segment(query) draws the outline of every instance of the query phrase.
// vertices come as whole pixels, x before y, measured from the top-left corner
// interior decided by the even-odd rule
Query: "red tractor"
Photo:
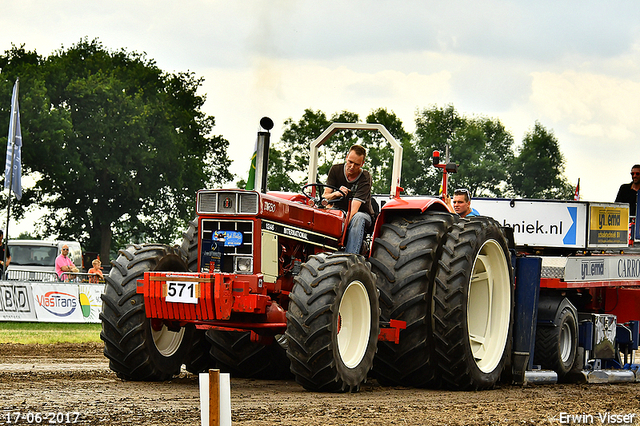
[[[192,222],[180,248],[155,244],[133,245],[121,251],[109,274],[103,297],[102,336],[110,366],[121,378],[132,380],[168,380],[184,366],[193,373],[215,367],[239,377],[273,378],[293,376],[307,390],[332,392],[357,391],[371,374],[383,385],[477,389],[493,387],[501,374],[510,352],[513,317],[513,275],[507,243],[497,222],[484,216],[465,220],[451,213],[438,197],[401,198],[399,187],[402,149],[388,131],[380,124],[333,124],[311,144],[309,182],[300,193],[266,192],[266,174],[271,120],[260,121],[265,131],[259,132],[255,192],[237,189],[202,190],[197,193],[197,219]],[[370,235],[370,249],[361,255],[341,253],[345,243],[347,211],[322,207],[322,185],[316,182],[318,147],[329,140],[334,133],[343,129],[379,131],[395,150],[392,185]]]

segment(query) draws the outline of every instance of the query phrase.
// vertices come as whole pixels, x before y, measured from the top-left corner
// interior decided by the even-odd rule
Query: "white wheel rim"
[[[186,328],[183,327],[177,332],[170,331],[163,323],[162,329],[157,331],[151,328],[151,330],[153,341],[158,351],[165,357],[169,357],[176,353],[182,342]]]
[[[371,314],[369,297],[366,289],[361,281],[353,281],[347,287],[340,302],[339,310],[337,339],[338,347],[338,351],[344,365],[349,368],[354,368],[358,366],[362,360],[366,352],[370,335]]]
[[[572,332],[568,324],[565,322],[562,326],[560,333],[560,339],[559,346],[560,358],[563,364],[566,364],[570,357],[572,350]]]
[[[501,360],[505,349],[509,329],[511,305],[511,294],[509,268],[502,249],[498,242],[494,240],[487,240],[483,245],[474,263],[473,271],[469,287],[467,317],[470,346],[477,366],[483,373],[490,373],[497,367]]]

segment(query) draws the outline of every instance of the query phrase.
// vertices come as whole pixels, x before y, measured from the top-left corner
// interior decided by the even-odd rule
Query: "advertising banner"
[[[573,202],[565,201],[561,202],[537,200],[481,199],[473,199],[471,204],[481,215],[493,217],[503,226],[513,227],[516,246],[525,246],[563,248],[586,248],[587,204],[583,202]]]
[[[567,257],[566,262],[564,276],[564,280],[568,282],[573,281],[601,281],[622,280],[637,281],[640,277],[640,257],[634,256],[609,256],[599,256]]]
[[[99,315],[101,312],[102,304],[101,295],[104,290],[104,284],[78,284],[78,294],[81,312],[82,312],[82,318],[83,322],[96,323],[100,323]]]
[[[38,321],[45,322],[99,322],[99,315],[101,307],[101,302],[100,295],[103,289],[103,285],[75,284],[69,284],[57,283],[53,284],[45,283],[31,283],[32,291],[35,304],[35,311]]]
[[[589,243],[589,247],[625,247],[628,245],[629,233],[629,209],[627,205],[613,204],[590,203]]]
[[[0,321],[36,321],[36,315],[34,307],[34,302],[31,289],[31,284],[27,283],[10,283],[5,282],[0,282]]]

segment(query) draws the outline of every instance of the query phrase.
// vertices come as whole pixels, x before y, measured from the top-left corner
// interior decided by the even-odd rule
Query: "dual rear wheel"
[[[396,319],[407,321],[407,329],[400,331],[400,344],[381,343],[375,365],[376,376],[382,384],[470,390],[490,388],[498,381],[509,354],[513,319],[513,276],[507,244],[498,224],[492,218],[478,217],[467,219],[455,217],[445,213],[433,212],[417,216],[396,218],[382,227],[380,236],[374,242],[374,249],[371,261],[378,276],[383,320]]]

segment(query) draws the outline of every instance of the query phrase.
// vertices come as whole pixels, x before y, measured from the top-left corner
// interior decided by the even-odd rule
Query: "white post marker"
[[[201,426],[231,426],[230,380],[230,373],[220,373],[218,369],[212,370],[207,373],[199,373],[200,402],[201,418]]]

